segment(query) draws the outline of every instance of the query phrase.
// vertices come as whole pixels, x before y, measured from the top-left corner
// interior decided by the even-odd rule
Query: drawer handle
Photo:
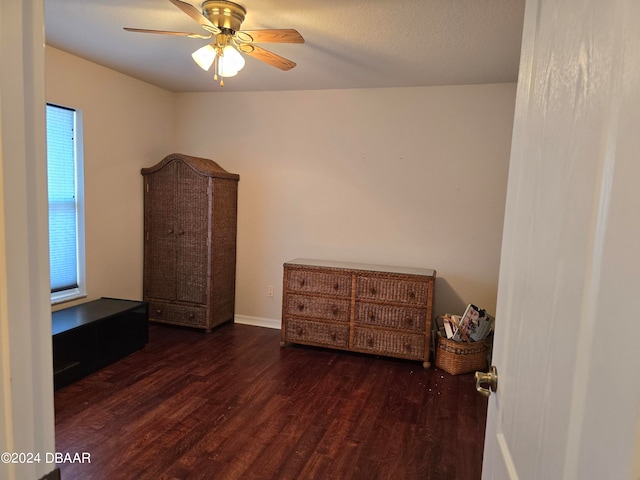
[[[336,316],[339,314],[339,310],[338,308],[334,306],[332,309],[332,313],[335,317]]]
[[[194,313],[190,313],[189,315],[189,319],[193,319],[195,316],[195,314]]]
[[[299,303],[298,305],[298,309],[299,311],[303,311],[305,307],[306,306],[302,303]]]
[[[176,233],[179,235],[184,235],[185,231],[181,229],[182,230],[180,230]]]
[[[372,312],[370,312],[369,315],[369,319],[373,321],[375,318],[375,314]]]
[[[367,340],[367,342],[368,346],[373,347],[374,345],[374,339],[371,337],[370,336]]]
[[[334,286],[334,290],[339,290],[339,284],[337,281]]]
[[[162,314],[162,310],[160,309],[156,309],[155,312],[157,315],[161,315]]]
[[[169,234],[173,234],[174,232],[174,230],[173,229],[169,229],[167,233]]]
[[[407,325],[412,326],[413,324],[413,318],[409,316],[408,317],[407,315],[406,320]]]
[[[416,296],[415,292],[411,291],[410,293],[409,291],[409,298],[411,299],[415,299],[416,297]]]
[[[333,331],[330,335],[330,337],[332,341],[336,341],[337,337],[337,334],[334,332]]]
[[[372,295],[376,295],[377,293],[377,291],[375,287],[371,287],[370,292]]]
[[[297,327],[296,332],[298,335],[302,335],[304,330],[303,329],[302,327]]]
[[[411,349],[411,344],[407,342],[407,343],[404,344],[405,350],[410,351]]]
[[[299,283],[300,283],[300,286],[303,287],[305,286],[305,282],[306,283],[304,278],[302,278]]]

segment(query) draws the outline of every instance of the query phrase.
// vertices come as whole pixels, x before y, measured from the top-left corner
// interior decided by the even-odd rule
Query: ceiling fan
[[[125,31],[134,32],[181,36],[199,39],[214,39],[212,42],[193,52],[192,56],[197,64],[207,72],[214,65],[214,80],[221,76],[220,85],[224,86],[224,77],[231,77],[236,75],[244,66],[245,61],[240,52],[285,71],[295,68],[296,63],[254,44],[257,43],[304,43],[303,37],[294,29],[239,30],[245,18],[246,9],[240,5],[230,1],[218,0],[207,0],[202,3],[202,12],[189,3],[179,0],[168,0],[197,22],[207,33],[203,34],[183,32],[144,29],[124,27]]]

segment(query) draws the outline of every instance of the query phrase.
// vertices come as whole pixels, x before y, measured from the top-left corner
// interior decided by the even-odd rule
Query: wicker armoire
[[[235,285],[238,175],[227,172],[214,161],[175,153],[169,155],[153,167],[141,169],[144,180],[144,300],[149,303],[149,320],[203,329],[208,332],[214,327],[226,321],[234,321]]]

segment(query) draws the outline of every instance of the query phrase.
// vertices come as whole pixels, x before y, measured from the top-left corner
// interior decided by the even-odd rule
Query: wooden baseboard
[[[268,328],[279,329],[281,328],[281,321],[279,320],[272,319],[260,317],[256,317],[240,315],[234,315],[234,323],[256,326]]]

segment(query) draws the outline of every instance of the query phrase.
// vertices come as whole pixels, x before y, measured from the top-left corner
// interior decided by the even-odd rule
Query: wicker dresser
[[[237,188],[239,176],[226,171],[213,161],[179,154],[171,154],[153,167],[141,169],[144,180],[144,300],[149,303],[149,320],[210,330],[217,325],[233,319],[235,298]]]
[[[319,346],[423,361],[424,368],[429,367],[430,337],[434,283],[436,274],[434,270],[300,259],[295,259],[284,264],[281,346],[291,343]]]

